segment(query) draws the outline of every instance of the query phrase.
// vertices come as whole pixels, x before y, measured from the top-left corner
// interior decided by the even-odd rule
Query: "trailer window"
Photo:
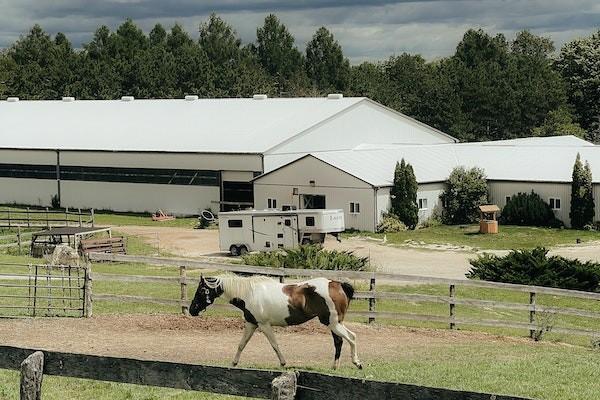
[[[241,228],[243,227],[243,223],[242,220],[228,220],[228,227],[231,228]]]
[[[306,222],[306,226],[315,226],[315,218],[311,216],[307,216],[305,220]]]
[[[286,218],[285,223],[284,221],[285,226],[291,226],[291,220],[287,219]]]

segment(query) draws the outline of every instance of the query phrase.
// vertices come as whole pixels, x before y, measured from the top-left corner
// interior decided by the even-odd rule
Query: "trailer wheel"
[[[244,245],[243,245],[239,247],[238,250],[239,255],[242,256],[249,252],[248,251],[247,247]]]
[[[229,250],[231,255],[234,256],[239,256],[240,254],[240,247],[239,249],[236,245],[232,245]]]

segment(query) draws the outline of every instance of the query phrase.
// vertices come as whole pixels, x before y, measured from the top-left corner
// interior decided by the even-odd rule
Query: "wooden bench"
[[[81,254],[86,255],[92,252],[99,253],[126,254],[126,241],[125,237],[114,237],[110,238],[92,239],[81,240],[80,245]]]

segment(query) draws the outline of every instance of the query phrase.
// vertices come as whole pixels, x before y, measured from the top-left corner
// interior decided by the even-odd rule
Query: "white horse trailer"
[[[326,234],[336,235],[345,229],[343,210],[333,209],[304,209],[287,211],[275,210],[250,210],[219,213],[219,234],[221,251],[228,251],[233,255],[239,255],[249,251],[269,251],[273,250],[295,248],[302,244],[323,243]]]

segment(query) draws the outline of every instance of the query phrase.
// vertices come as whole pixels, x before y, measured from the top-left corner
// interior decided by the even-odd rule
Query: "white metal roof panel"
[[[239,98],[235,99],[163,100],[136,100],[130,101],[112,100],[36,101],[0,102],[0,148],[127,151],[197,152],[260,153],[363,100],[365,98],[344,98],[338,99],[316,98],[281,98],[257,100]]]

